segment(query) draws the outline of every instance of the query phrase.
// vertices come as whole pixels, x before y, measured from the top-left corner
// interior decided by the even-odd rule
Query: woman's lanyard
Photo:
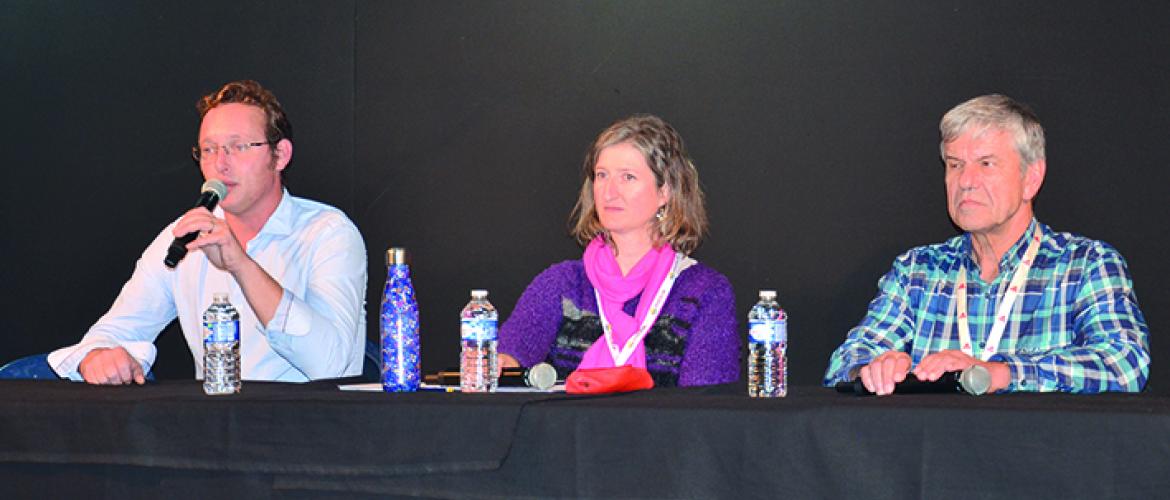
[[[1040,246],[1041,236],[1039,228],[1037,228],[1029,245],[1011,280],[1010,285],[998,309],[995,321],[983,350],[978,358],[985,361],[996,353],[1012,309],[1014,303],[1024,287],[1027,276]],[[969,356],[975,357],[971,340],[968,316],[966,267],[965,263],[960,266],[958,279],[956,285],[956,295],[959,333],[962,351]]]
[[[595,289],[595,295],[606,342],[615,367],[623,367],[647,333],[657,317],[675,281],[682,270],[683,254],[676,252],[671,269],[659,287],[641,324],[620,349],[614,341],[611,324],[607,318],[604,310],[599,292]]]

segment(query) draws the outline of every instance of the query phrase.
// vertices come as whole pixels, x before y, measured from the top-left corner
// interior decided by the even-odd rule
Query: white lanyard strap
[[[612,326],[605,314],[599,292],[595,289],[595,296],[606,342],[615,366],[619,367],[625,364],[646,335],[655,321],[677,277],[688,265],[683,266],[684,260],[693,264],[689,259],[685,259],[683,254],[676,252],[670,271],[658,289],[642,322],[634,334],[629,337],[623,346],[619,349],[613,337]]]
[[[996,353],[1015,301],[1025,285],[1026,279],[1039,248],[1041,237],[1039,228],[1036,228],[1030,243],[1010,282],[1009,287],[997,311],[995,320],[986,343],[979,357],[984,362]],[[965,263],[960,265],[959,274],[956,285],[956,295],[959,333],[962,351],[968,355],[974,357],[974,353],[968,319],[967,288],[966,269]]]

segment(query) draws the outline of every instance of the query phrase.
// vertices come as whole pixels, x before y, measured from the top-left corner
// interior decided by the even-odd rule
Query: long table
[[[883,398],[853,397],[817,387],[793,387],[787,399],[748,399],[741,385],[656,390],[609,396],[572,396],[561,394],[356,393],[339,391],[331,380],[306,384],[246,383],[241,395],[206,397],[196,381],[161,381],[138,387],[96,387],[61,381],[0,381],[0,487],[5,498],[121,497],[212,498],[424,497],[429,498],[998,498],[1153,498],[1170,493],[1170,397],[1150,394],[1020,394],[971,397],[960,395],[899,395]]]

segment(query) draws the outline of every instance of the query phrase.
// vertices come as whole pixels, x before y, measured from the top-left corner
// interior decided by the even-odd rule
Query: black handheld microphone
[[[498,382],[498,387],[530,387],[544,391],[550,390],[557,382],[557,372],[552,365],[542,362],[528,368],[512,367],[502,368]],[[460,386],[460,373],[458,369],[451,368],[431,375],[426,375],[423,379],[428,383],[447,386]]]
[[[214,209],[218,202],[227,196],[227,188],[220,180],[207,180],[202,186],[200,196],[195,207],[203,207],[210,211]],[[180,237],[175,238],[168,249],[164,264],[169,268],[173,268],[184,258],[187,253],[186,245],[195,239],[198,235],[198,231],[192,231]]]
[[[965,393],[973,395],[981,395],[986,393],[990,386],[991,380],[989,370],[979,365],[974,365],[961,372],[946,372],[938,380],[931,382],[918,380],[912,373],[907,375],[906,379],[902,382],[895,384],[894,394],[952,393]],[[867,396],[875,394],[866,388],[859,377],[851,382],[841,382],[836,385],[837,392],[854,394],[858,396]]]

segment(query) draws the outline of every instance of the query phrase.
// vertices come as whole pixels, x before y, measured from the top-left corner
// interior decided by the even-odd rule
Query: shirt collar
[[[257,237],[264,236],[275,236],[288,235],[292,233],[293,205],[290,194],[287,189],[283,189],[281,199],[273,213],[265,223],[257,234]]]
[[[1047,234],[1048,229],[1033,216],[1025,231],[1013,245],[1004,255],[999,262],[999,276],[1010,274],[1020,262],[1027,248],[1027,242],[1029,242],[1036,231],[1041,231],[1042,236]],[[974,260],[972,237],[970,233],[965,233],[962,245],[962,252],[967,263],[973,269],[978,269],[978,262]]]

